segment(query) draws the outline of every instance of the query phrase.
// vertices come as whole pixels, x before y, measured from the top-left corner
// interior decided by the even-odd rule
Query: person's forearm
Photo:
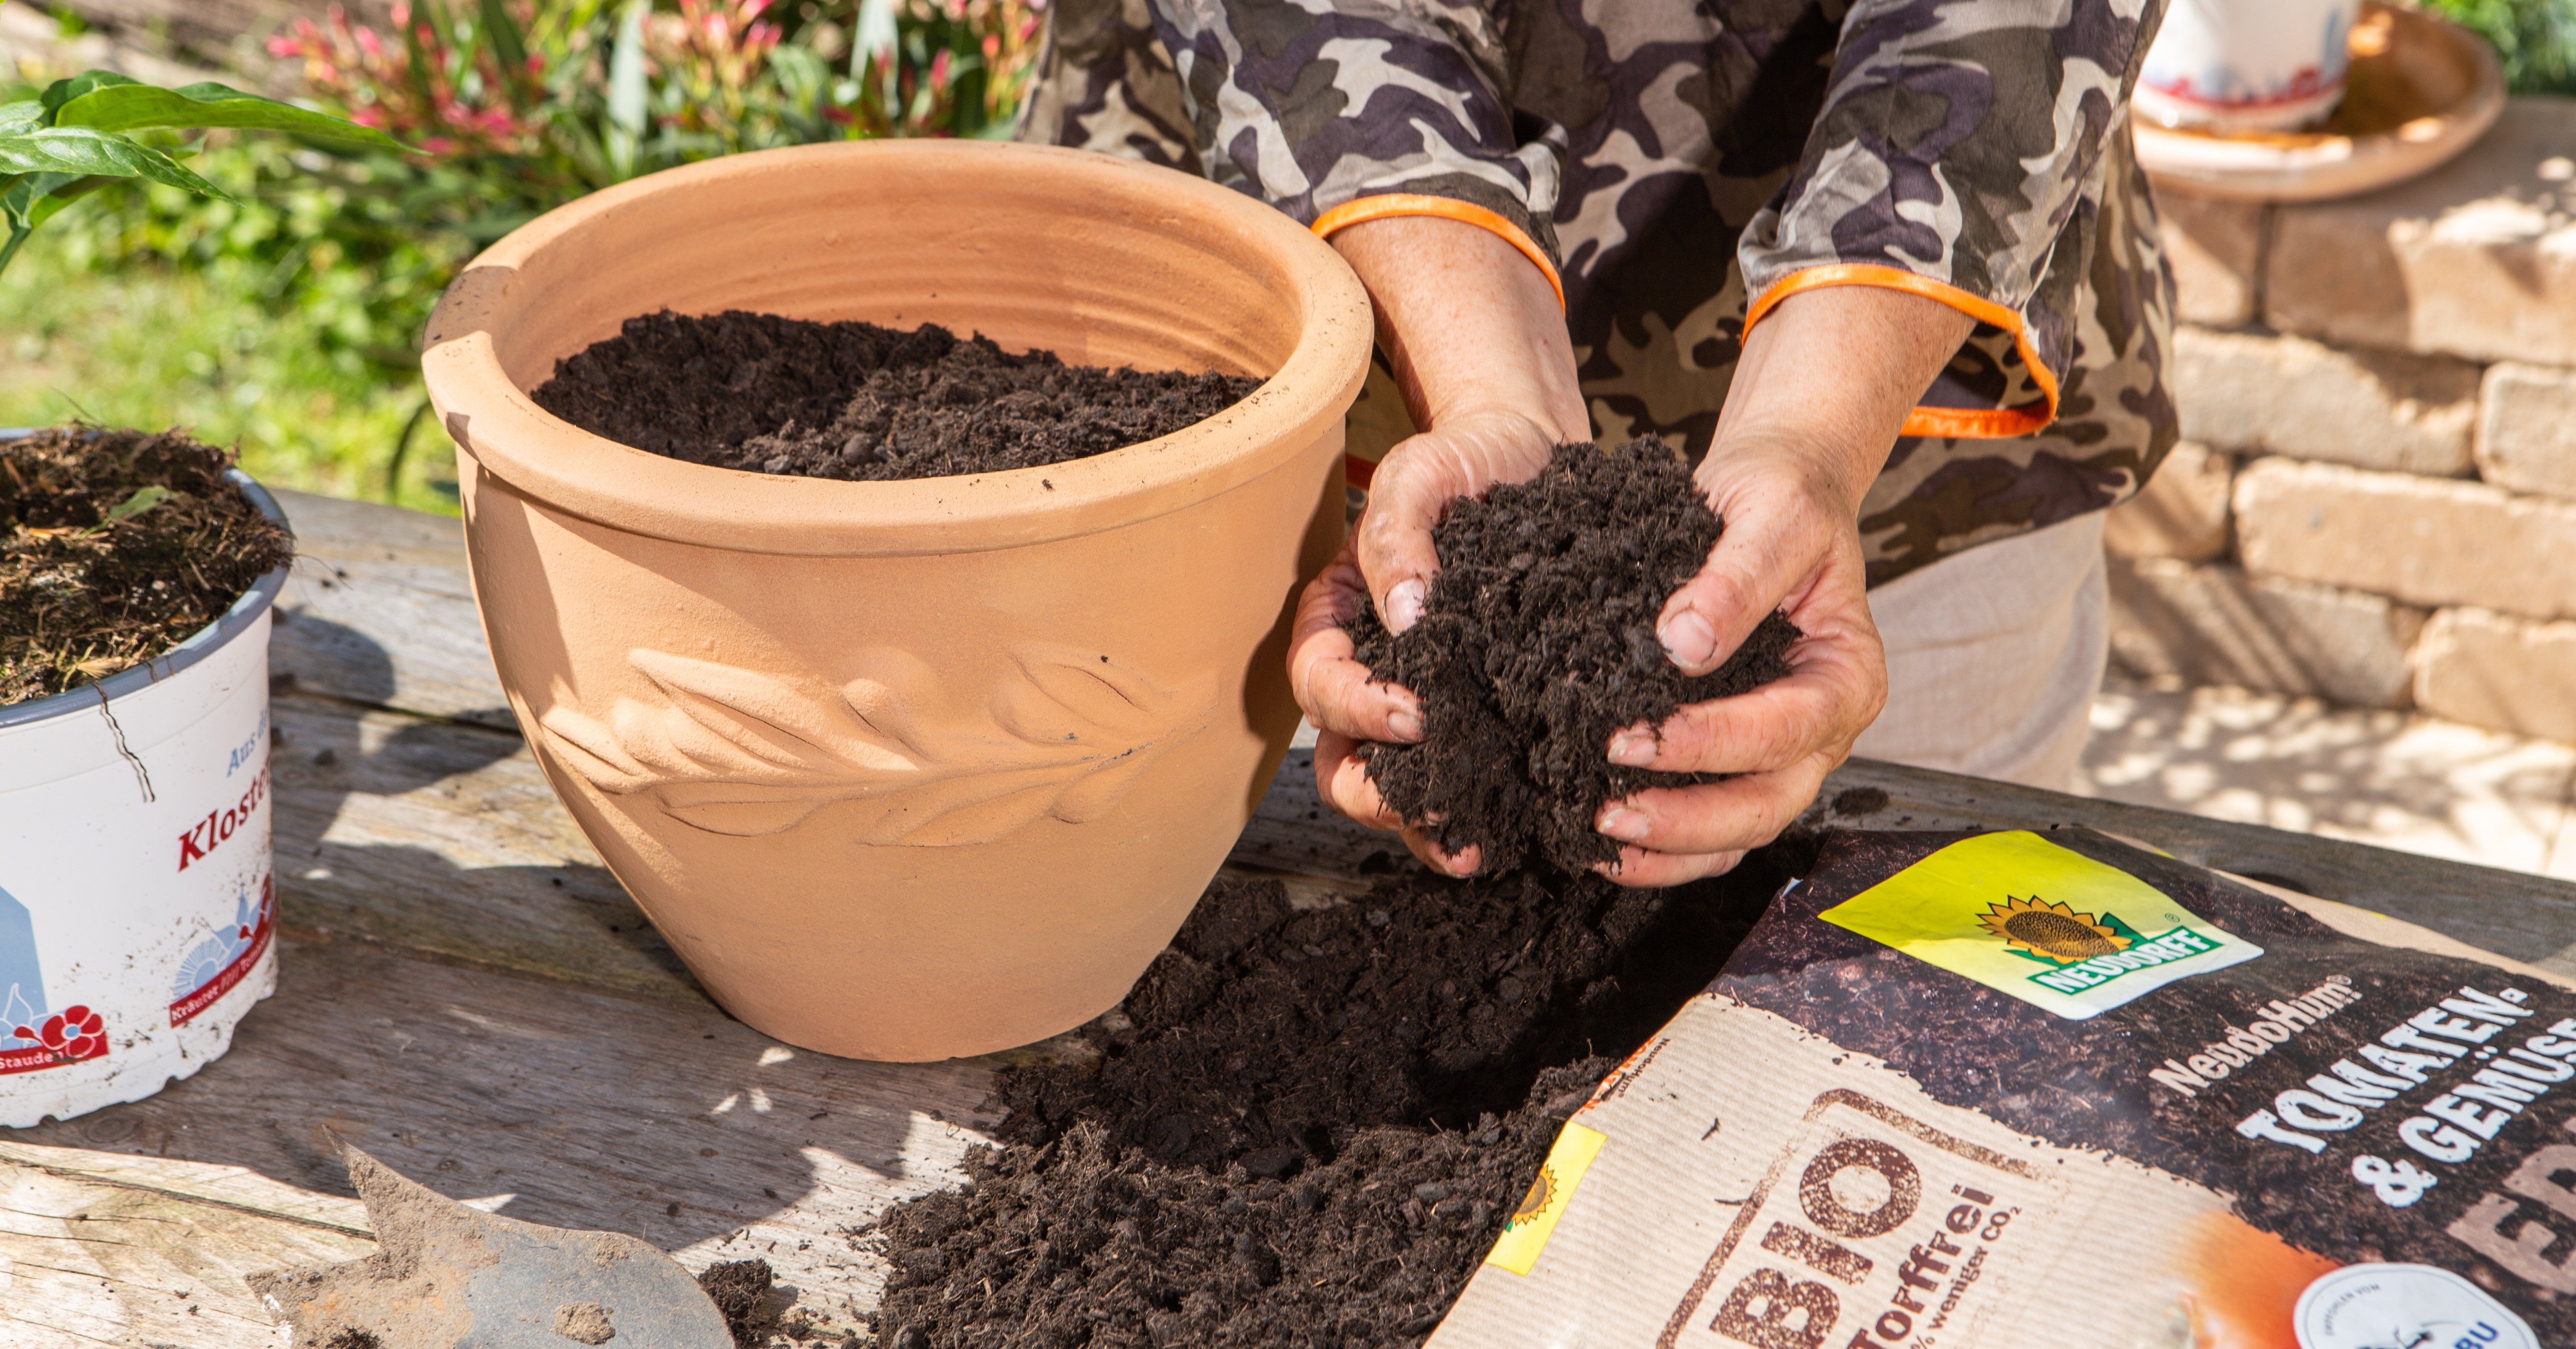
[[[1784,300],[1757,326],[1745,344],[1719,424],[1716,453],[1789,453],[1813,466],[1857,514],[1862,497],[1879,473],[1912,407],[1974,329],[1974,320],[1938,301],[1881,286],[1843,285],[1807,290]]]
[[[1436,216],[1376,219],[1339,230],[1330,240],[1367,287],[1375,306],[1379,346],[1387,353],[1417,428],[1428,432],[1468,414],[1506,412],[1529,418],[1563,441],[1587,441],[1592,437],[1565,324],[1554,291],[1541,270],[1512,246],[1483,229]]]

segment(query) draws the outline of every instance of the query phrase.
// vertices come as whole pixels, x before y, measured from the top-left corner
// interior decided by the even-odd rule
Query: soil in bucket
[[[981,334],[963,339],[935,323],[904,331],[862,322],[815,322],[741,311],[690,317],[666,311],[628,319],[619,333],[559,362],[555,374],[530,395],[546,411],[609,440],[686,461],[737,470],[849,480],[898,480],[1042,467],[1107,452],[1169,434],[1225,411],[1259,386],[1260,379],[1219,374],[1071,366],[1051,351],[1007,352]]]
[[[157,656],[219,618],[259,577],[293,558],[293,538],[224,476],[235,456],[174,431],[157,433],[72,425],[0,442],[0,706],[65,692]]]
[[[1419,623],[1397,637],[1368,608],[1351,626],[1357,659],[1379,678],[1413,690],[1422,702],[1425,738],[1413,745],[1368,745],[1368,769],[1386,803],[1406,819],[1428,821],[1429,835],[1450,853],[1475,845],[1488,872],[1540,861],[1571,872],[1618,859],[1619,845],[1594,829],[1602,804],[1646,788],[1716,779],[1621,767],[1607,760],[1608,741],[1623,726],[1658,726],[1684,705],[1740,694],[1785,675],[1797,628],[1775,612],[1716,671],[1688,677],[1667,658],[1654,630],[1668,596],[1702,566],[1724,528],[1681,459],[1657,439],[1641,438],[1614,450],[1563,444],[1536,478],[1453,503],[1432,534],[1439,562]]]
[[[1613,1068],[1708,982],[1813,842],[1798,838],[1755,853],[1730,875],[1665,891],[1622,890],[1592,876],[1518,875],[1450,882],[1416,870],[1362,894],[1297,905],[1279,881],[1220,878],[1118,1012],[1088,1028],[1099,1063],[1009,1068],[997,1080],[1004,1144],[968,1155],[969,1186],[897,1205],[872,1236],[893,1269],[876,1322],[880,1349],[1197,1344],[1392,1346],[1415,1344],[1451,1305],[1512,1214],[1535,1195],[1542,1163],[1562,1123]]]

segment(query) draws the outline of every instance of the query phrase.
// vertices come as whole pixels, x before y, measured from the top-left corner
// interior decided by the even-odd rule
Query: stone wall
[[[2507,731],[2576,741],[2576,99],[2517,99],[2479,145],[2432,175],[2361,199],[2262,207],[2164,193],[2160,200],[2180,291],[2173,371],[2185,442],[2141,496],[2109,519],[2115,668],[2315,697],[2353,706],[2407,708]]]

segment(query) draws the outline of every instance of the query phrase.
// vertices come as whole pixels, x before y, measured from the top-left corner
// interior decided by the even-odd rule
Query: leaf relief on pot
[[[1112,810],[1159,752],[1208,725],[1216,706],[1217,681],[1213,673],[1169,689],[1096,653],[1035,645],[1015,648],[997,680],[981,681],[943,675],[917,656],[885,647],[862,653],[858,677],[834,687],[646,649],[630,651],[628,662],[650,680],[659,698],[619,697],[603,722],[560,700],[538,718],[546,744],[560,762],[609,795],[646,795],[671,818],[712,833],[750,837],[788,831],[825,807],[848,802],[861,843],[943,846],[994,841],[1044,816],[1079,824]]]

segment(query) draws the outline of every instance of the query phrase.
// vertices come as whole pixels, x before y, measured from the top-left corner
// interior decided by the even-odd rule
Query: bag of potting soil
[[[2576,988],[2419,928],[2339,905],[2257,889],[2082,830],[2047,834],[1836,834],[1810,876],[1786,889],[1711,986],[1627,1061],[1565,1128],[1545,1168],[1432,1344],[1706,1346],[1712,1349],[2567,1349],[2576,1329]]]

